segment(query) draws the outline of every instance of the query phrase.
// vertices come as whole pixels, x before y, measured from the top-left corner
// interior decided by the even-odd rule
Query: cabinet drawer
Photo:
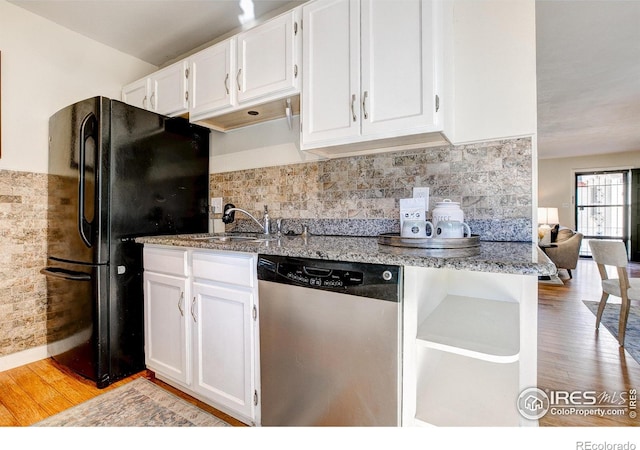
[[[216,252],[194,252],[192,264],[193,276],[194,278],[220,282],[242,286],[250,287],[254,286],[256,277],[255,272],[256,261],[253,255],[220,253]]]
[[[185,277],[188,275],[187,260],[187,254],[186,250],[157,247],[149,247],[145,246],[143,255],[144,259],[144,270],[146,271],[170,274]]]

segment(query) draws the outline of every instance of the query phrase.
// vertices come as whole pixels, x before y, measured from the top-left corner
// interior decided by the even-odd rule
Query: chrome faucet
[[[270,219],[267,205],[264,205],[263,223],[262,223],[257,219],[252,214],[245,210],[240,208],[236,208],[234,204],[225,204],[222,220],[225,224],[233,223],[235,216],[235,211],[242,212],[253,220],[262,230],[264,234],[270,234],[271,229],[270,224]]]

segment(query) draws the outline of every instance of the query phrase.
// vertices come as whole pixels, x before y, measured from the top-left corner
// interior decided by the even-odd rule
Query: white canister
[[[445,199],[441,202],[437,202],[435,207],[432,212],[432,219],[433,223],[437,223],[441,221],[455,221],[464,222],[464,213],[460,207],[460,203],[451,201],[450,199]]]

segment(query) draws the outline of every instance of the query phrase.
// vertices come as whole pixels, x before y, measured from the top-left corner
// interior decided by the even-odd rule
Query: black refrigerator
[[[209,130],[192,124],[183,118],[169,118],[104,97],[95,97],[76,103],[57,112],[49,120],[49,177],[47,223],[47,266],[40,271],[47,277],[47,346],[50,355],[61,364],[96,383],[99,388],[144,369],[144,350],[142,246],[134,241],[139,236],[207,232]]]

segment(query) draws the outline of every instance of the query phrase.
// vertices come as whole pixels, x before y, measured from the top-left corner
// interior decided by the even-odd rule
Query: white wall
[[[538,161],[538,204],[542,207],[558,207],[560,224],[575,229],[574,199],[575,191],[575,173],[580,171],[601,170],[611,170],[640,168],[640,150],[639,151],[566,158],[542,159]]]
[[[47,172],[48,119],[56,111],[79,100],[100,95],[120,100],[121,86],[156,70],[154,66],[110,48],[68,30],[5,1],[0,0],[0,34],[2,106],[2,127],[0,169],[43,173]]]

